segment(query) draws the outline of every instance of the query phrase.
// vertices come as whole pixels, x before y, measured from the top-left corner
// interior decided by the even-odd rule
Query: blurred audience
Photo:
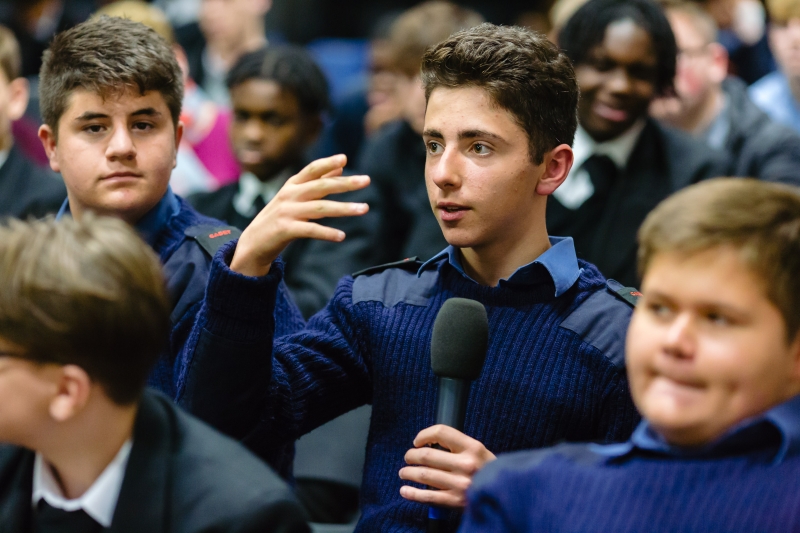
[[[447,2],[435,0],[423,3],[403,13],[394,23],[390,31],[388,57],[394,73],[395,101],[401,104],[400,119],[387,123],[368,140],[362,151],[358,166],[359,172],[369,175],[380,198],[376,210],[381,214],[380,233],[377,243],[378,261],[383,262],[394,261],[413,256],[428,259],[443,249],[447,244],[430,206],[426,189],[424,175],[426,152],[421,136],[424,123],[426,101],[419,75],[422,55],[427,48],[443,40],[456,31],[474,26],[482,22],[482,18],[478,13]]]
[[[302,168],[306,151],[316,139],[322,128],[322,115],[329,108],[328,87],[323,73],[307,52],[298,47],[270,47],[243,55],[230,71],[228,81],[234,116],[231,132],[231,141],[243,170],[238,182],[223,187],[218,191],[193,195],[189,200],[199,212],[227,222],[241,229],[246,228],[289,178]],[[343,230],[348,237],[341,243],[306,239],[293,242],[282,254],[285,265],[284,278],[296,303],[306,317],[321,309],[331,296],[340,277],[373,264],[375,223],[374,212],[365,216],[328,219],[327,224]],[[352,201],[373,202],[369,191],[351,193]]]
[[[773,121],[748,98],[746,86],[740,79],[728,76],[728,57],[726,49],[716,41],[717,29],[713,18],[694,3],[674,2],[665,7],[678,47],[677,74],[674,82],[676,95],[657,99],[651,106],[651,115],[704,141],[713,148],[727,150],[733,159],[732,174],[739,176],[747,176],[796,184],[800,184],[800,136],[789,128]]]
[[[0,26],[0,219],[7,217],[25,218],[38,217],[57,212],[67,195],[63,182],[55,173],[29,159],[15,144],[12,132],[12,122],[22,117],[28,102],[29,92],[28,80],[20,76],[21,58],[19,46],[13,34],[8,28]]]
[[[271,7],[272,0],[201,0],[198,22],[177,29],[177,38],[185,50],[189,67],[189,74],[206,92],[214,102],[226,105],[230,102],[226,84],[226,78],[229,70],[243,54],[262,48],[267,44],[264,18]]]
[[[581,94],[578,110],[579,124],[573,146],[575,158],[569,177],[548,199],[547,226],[551,234],[573,236],[578,256],[595,264],[605,276],[630,286],[638,284],[635,266],[637,229],[649,211],[673,191],[703,179],[727,173],[729,162],[725,155],[701,145],[684,133],[663,127],[646,114],[653,98],[671,93],[676,70],[676,43],[668,21],[660,6],[649,0],[590,0],[576,11],[560,32],[558,42],[573,62]]]
[[[749,88],[751,99],[773,119],[800,132],[800,4],[792,0],[766,0],[770,20],[769,29],[769,42],[780,69],[764,77]]]
[[[227,108],[211,101],[204,92],[188,75],[188,65],[185,51],[175,40],[173,30],[165,14],[159,9],[140,0],[123,0],[99,9],[96,14],[121,17],[140,22],[153,29],[171,45],[183,73],[184,93],[180,118],[185,127],[177,157],[177,164],[171,175],[170,184],[176,194],[184,196],[197,192],[215,190],[221,186],[235,181],[239,173],[239,166],[228,142],[228,133],[231,117]]]

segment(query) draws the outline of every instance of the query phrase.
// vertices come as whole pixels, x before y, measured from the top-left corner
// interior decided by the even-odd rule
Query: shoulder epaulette
[[[378,273],[391,268],[399,268],[405,270],[416,272],[424,263],[415,256],[403,260],[365,268],[352,274],[354,278],[359,276]]]
[[[188,237],[195,239],[198,243],[212,258],[223,245],[240,236],[242,232],[238,228],[231,226],[219,226],[202,224],[189,227],[185,230],[184,234]]]
[[[640,291],[633,287],[626,287],[613,279],[609,279],[607,282],[607,290],[634,308],[642,295]]]

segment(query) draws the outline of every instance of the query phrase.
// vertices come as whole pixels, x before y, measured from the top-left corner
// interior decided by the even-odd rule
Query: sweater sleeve
[[[197,416],[231,436],[240,440],[260,456],[273,464],[285,462],[272,455],[285,453],[286,445],[317,426],[370,400],[370,380],[366,364],[360,355],[363,347],[358,338],[352,310],[352,280],[343,280],[329,305],[312,319],[305,329],[274,341],[280,335],[294,330],[280,325],[283,315],[279,311],[282,305],[284,287],[282,283],[283,266],[279,259],[274,262],[269,273],[261,278],[247,277],[231,271],[228,265],[236,248],[233,243],[223,247],[213,260],[206,297],[195,324],[195,334],[190,340],[198,364],[192,365],[186,379],[186,395],[181,404]],[[212,361],[199,361],[198,356],[208,352],[208,343],[217,347]]]

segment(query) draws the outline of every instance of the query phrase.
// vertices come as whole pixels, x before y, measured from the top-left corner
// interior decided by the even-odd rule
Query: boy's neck
[[[536,225],[536,230],[525,241],[511,246],[506,242],[494,242],[482,247],[460,248],[460,255],[464,271],[473,279],[483,286],[496,287],[501,279],[507,279],[519,268],[534,261],[551,247],[549,239],[544,223]]]
[[[34,448],[40,453],[58,481],[65,498],[76,499],[83,495],[92,485],[116,456],[122,447],[132,436],[134,424],[138,408],[138,403],[130,406],[119,406],[105,398],[99,401],[95,397],[75,419],[65,423],[64,427],[57,428],[46,442]]]

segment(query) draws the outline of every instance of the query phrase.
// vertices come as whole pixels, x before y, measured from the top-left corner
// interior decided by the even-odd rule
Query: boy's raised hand
[[[368,204],[341,202],[324,199],[327,195],[359,190],[370,184],[369,176],[340,177],[348,159],[342,154],[314,161],[288,180],[276,195],[246,228],[240,238],[230,265],[231,270],[249,276],[262,276],[267,274],[273,262],[289,243],[298,238],[309,238],[341,242],[346,237],[342,231],[321,225],[311,220],[329,217],[358,216],[368,212]]]

